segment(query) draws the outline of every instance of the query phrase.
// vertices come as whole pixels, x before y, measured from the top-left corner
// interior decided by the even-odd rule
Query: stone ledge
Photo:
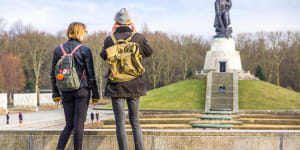
[[[204,130],[193,129],[189,130],[143,130],[143,141],[145,150],[199,150],[199,148],[207,150],[220,150],[227,149],[234,150],[249,149],[264,150],[269,149],[276,150],[280,150],[280,145],[283,145],[283,149],[294,150],[300,150],[300,145],[299,141],[300,137],[300,130],[292,130],[294,131],[282,130],[275,131],[263,130],[259,131],[255,130]],[[25,149],[32,150],[36,149],[41,150],[50,150],[55,149],[58,141],[60,130],[0,130],[0,147],[3,149]],[[86,150],[96,150],[109,149],[113,150],[118,149],[116,136],[115,135],[115,130],[106,130],[101,129],[97,130],[85,130],[85,133],[83,141],[83,148]],[[131,130],[127,130],[129,149],[134,149],[133,139]],[[65,150],[73,150],[72,136],[71,136]]]

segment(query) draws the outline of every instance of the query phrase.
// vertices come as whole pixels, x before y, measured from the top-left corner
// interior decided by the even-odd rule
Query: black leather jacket
[[[80,87],[81,88],[88,88],[92,89],[93,94],[92,98],[97,99],[99,99],[99,95],[98,88],[95,75],[92,52],[89,47],[82,45],[73,55],[77,73],[81,80]],[[56,81],[55,70],[56,64],[63,54],[62,50],[61,49],[58,45],[54,51],[52,63],[51,77],[52,85],[52,90],[53,94],[52,97],[60,97],[59,91],[56,85]],[[77,45],[81,44],[82,43],[76,40],[68,40],[67,42],[63,44],[63,45],[65,52],[69,54]],[[85,69],[85,73],[83,75],[83,73]]]

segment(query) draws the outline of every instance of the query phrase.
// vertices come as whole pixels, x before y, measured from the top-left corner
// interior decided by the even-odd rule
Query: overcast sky
[[[213,21],[215,16],[214,7],[214,0],[127,0],[72,0],[0,0],[0,16],[4,19],[7,24],[7,28],[16,21],[21,20],[25,24],[32,24],[35,28],[52,33],[66,29],[70,22],[75,21],[80,21],[87,24],[89,33],[100,30],[109,31],[113,23],[113,19],[116,12],[123,7],[129,8],[132,20],[140,28],[143,23],[146,23],[151,31],[162,31],[174,34],[188,34],[201,35],[205,37],[210,37],[214,35]],[[284,31],[289,30],[296,31],[300,31],[300,0],[232,0],[233,6],[230,12],[234,33],[245,32],[254,32],[263,30],[268,31]]]

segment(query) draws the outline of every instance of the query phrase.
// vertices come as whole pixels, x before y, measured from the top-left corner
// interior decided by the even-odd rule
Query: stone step
[[[235,129],[252,130],[300,130],[300,125],[273,125],[257,124],[245,124],[243,125],[236,125],[232,128]]]
[[[144,129],[192,129],[191,125],[187,124],[141,124],[141,128]],[[100,129],[114,129],[117,127],[114,125],[105,125],[100,127],[102,128]],[[128,124],[125,125],[126,129],[131,129],[131,126]]]
[[[214,77],[213,78],[213,83],[222,83],[226,84],[227,83],[232,83],[233,82],[233,78],[231,76],[230,78],[226,77],[221,77],[223,78],[217,77],[218,78]]]
[[[227,99],[229,103],[230,101],[232,103],[233,96],[229,96],[225,97],[224,95],[224,97],[220,96],[212,95],[211,100],[225,100],[224,101],[224,103]],[[222,102],[223,102],[223,101],[222,101]]]
[[[260,118],[275,119],[300,119],[300,115],[281,115],[265,114],[240,114],[241,118]]]
[[[221,90],[220,92],[219,89],[215,89],[217,90],[212,90],[212,92],[210,93],[217,94],[224,94],[222,95],[227,94],[233,94],[233,90],[227,90],[224,92]]]
[[[224,108],[211,108],[210,111],[232,111],[232,109]]]
[[[205,112],[205,114],[214,115],[230,115],[233,113],[231,112],[227,111],[229,112],[223,111],[211,111],[209,112]]]
[[[210,128],[225,128],[229,129],[233,128],[233,125],[229,124],[193,124],[192,127],[195,128],[205,128],[203,129]]]
[[[225,85],[226,89],[232,87],[233,80],[227,79],[213,79],[212,84],[212,86],[215,86],[220,87],[220,85]]]
[[[198,118],[202,115],[200,114],[142,114],[141,113],[140,118]],[[128,116],[127,117],[128,119]]]
[[[199,118],[143,118],[141,119],[140,120],[140,124],[187,124],[192,120],[196,120]],[[115,124],[115,120],[107,120],[103,121],[104,125],[113,125]],[[129,120],[127,119],[125,120],[126,124],[130,124]]]
[[[300,125],[300,119],[270,119],[254,118],[243,118],[239,120],[246,124],[265,124],[282,125]]]
[[[227,98],[228,99],[224,98],[211,98],[211,105],[213,106],[220,105],[219,109],[220,108],[229,108],[227,107],[220,107],[224,105],[225,106],[232,106],[233,104],[233,99]]]
[[[233,108],[233,104],[228,102],[226,104],[226,102],[221,100],[217,101],[216,100],[212,100],[211,103],[211,107],[209,108],[217,110],[220,109],[226,109],[228,112],[228,110],[232,110]]]
[[[232,110],[233,109],[233,105],[228,105],[222,104],[224,105],[218,104],[220,105],[211,105],[211,109],[221,109],[219,108],[227,109],[231,109]]]
[[[226,93],[222,93],[216,92],[218,93],[213,93],[212,92],[211,97],[218,98],[223,98],[228,99],[229,98],[233,98],[233,93],[232,92],[230,93],[224,92]]]
[[[225,115],[221,116],[216,116],[208,115],[206,116],[201,116],[200,119],[205,120],[230,120],[233,118],[230,116],[223,116]]]
[[[233,78],[232,77],[228,78],[229,77],[225,78],[227,77],[218,78],[220,77],[215,78],[217,77],[213,77],[213,83],[224,83],[224,84],[228,83],[232,83],[233,82]]]
[[[233,74],[213,74],[213,77],[216,78],[228,78],[233,77]]]
[[[242,121],[234,120],[193,120],[195,121],[190,121],[189,124],[231,124],[238,125],[242,125],[243,123]]]

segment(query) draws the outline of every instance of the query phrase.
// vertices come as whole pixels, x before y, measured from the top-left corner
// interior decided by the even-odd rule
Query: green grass
[[[150,91],[147,94],[147,96],[141,97],[140,106],[141,109],[154,109],[187,110],[204,110],[205,102],[206,80],[185,80],[179,82]],[[263,81],[246,80],[242,81],[239,81],[239,109],[244,110],[300,110],[300,93],[295,92]],[[103,108],[111,108],[111,105],[107,105]]]
[[[183,80],[185,81],[180,81],[176,83],[172,84],[156,89],[147,92],[147,96],[145,96],[141,97],[140,106],[141,109],[168,109],[173,110],[177,109],[186,110],[203,110],[205,106],[205,101],[206,81],[204,80]],[[110,108],[113,106],[109,105],[108,105],[104,107],[106,108]]]
[[[243,80],[244,81],[239,81],[239,109],[246,110],[291,110],[295,109],[300,110],[300,93],[295,92],[263,81]]]

